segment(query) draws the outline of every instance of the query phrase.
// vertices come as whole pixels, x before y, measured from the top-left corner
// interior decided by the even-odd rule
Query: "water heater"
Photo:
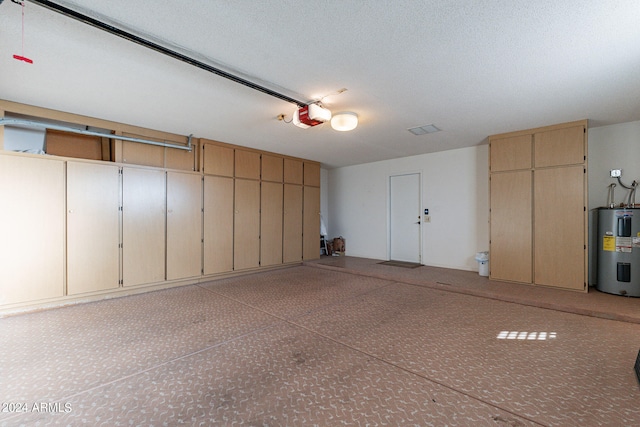
[[[597,289],[603,292],[620,295],[640,297],[640,208],[598,208],[598,260]]]

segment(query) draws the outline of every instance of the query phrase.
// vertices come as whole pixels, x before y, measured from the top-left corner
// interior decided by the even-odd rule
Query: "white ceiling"
[[[290,119],[295,105],[245,87],[51,11],[29,1],[25,2],[24,55],[35,61],[31,65],[11,58],[22,53],[21,7],[9,0],[0,3],[0,98],[155,129],[216,140],[316,160],[329,168],[484,144],[488,135],[588,118],[592,127],[640,120],[640,0],[463,0],[455,1],[403,0],[172,0],[57,0],[61,4],[297,99],[308,101],[321,99],[331,111],[355,111],[361,119],[357,130],[337,133],[327,124],[304,130],[276,119],[282,112]],[[443,131],[414,137],[407,128],[433,123]]]

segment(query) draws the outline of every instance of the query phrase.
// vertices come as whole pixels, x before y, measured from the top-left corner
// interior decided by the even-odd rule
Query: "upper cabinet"
[[[230,147],[215,144],[207,142],[202,142],[202,155],[203,163],[202,170],[205,174],[232,177],[234,176],[234,149]]]
[[[283,181],[284,165],[282,157],[266,154],[262,154],[262,180],[264,181],[277,182],[282,183]]]
[[[494,139],[490,140],[490,166],[492,172],[528,169],[532,167],[532,134],[523,135]]]
[[[290,184],[303,184],[303,162],[299,160],[286,158],[284,160],[284,182]]]
[[[260,153],[258,152],[243,150],[239,149],[235,149],[235,178],[242,178],[258,180],[260,179],[261,163]]]
[[[583,164],[586,160],[586,145],[585,141],[586,127],[585,123],[572,126],[554,129],[534,133],[534,155],[535,167],[544,167]]]
[[[304,185],[309,186],[320,187],[320,164],[318,163],[305,161],[303,164],[304,166]]]

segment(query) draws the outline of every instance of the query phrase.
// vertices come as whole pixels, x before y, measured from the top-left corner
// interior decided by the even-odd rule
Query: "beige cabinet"
[[[262,166],[262,173],[261,177],[262,181],[279,182],[283,182],[283,157],[275,156],[267,154],[262,154],[262,160],[261,158]]]
[[[204,275],[233,271],[234,204],[234,178],[214,176],[204,176]]]
[[[283,184],[271,182],[262,182],[261,187],[261,213],[260,217],[261,225],[261,235],[260,266],[268,266],[282,264],[283,256]]]
[[[490,164],[491,172],[495,172],[516,170],[531,169],[532,165],[532,135],[529,134],[515,136],[495,139],[490,141]]]
[[[202,264],[202,179],[200,174],[175,172],[167,172],[167,203],[166,224],[167,230],[166,234],[167,256],[167,280],[173,280],[201,276]]]
[[[541,131],[534,133],[534,140],[535,144],[534,157],[535,167],[545,167],[571,165],[583,165],[586,160],[586,146],[585,142],[586,130],[586,124],[579,124],[571,126],[556,128]]]
[[[204,174],[234,177],[234,148],[223,146],[207,142],[204,140],[202,144],[202,170]]]
[[[586,290],[587,276],[587,227],[586,120],[496,136],[490,138],[490,278],[494,279],[521,282],[577,290]]]
[[[165,147],[165,167],[168,169],[175,169],[189,171],[196,171],[196,149],[194,148],[190,151],[180,149]]]
[[[165,148],[161,146],[150,145],[129,141],[122,141],[122,162],[135,165],[151,166],[161,168],[164,166],[164,154]],[[139,137],[136,135],[124,135],[130,137]]]
[[[321,181],[320,172],[320,164],[313,162],[309,162],[305,161],[303,164],[303,180],[305,186],[309,186],[320,187],[320,179]]]
[[[284,184],[283,217],[283,263],[301,262],[303,253],[302,243],[303,221],[303,191],[301,185]]]
[[[234,270],[240,270],[251,268],[259,267],[260,259],[260,182],[251,180],[239,179],[235,179],[234,246],[233,244],[234,260]]]
[[[6,155],[0,154],[0,192],[2,203],[0,211],[0,235],[2,239],[0,246],[0,305],[7,305],[64,296],[65,212],[65,167],[64,162],[52,159]]]
[[[156,288],[200,281],[202,276],[302,262],[319,256],[319,219],[320,163],[204,139],[197,140],[193,152],[121,140],[125,136],[186,145],[187,137],[66,113],[2,101],[0,112],[76,124],[107,130],[112,133],[103,139],[47,130],[47,147],[60,157],[0,152],[0,195],[4,208],[0,210],[0,309],[22,308],[32,304],[77,299],[90,299],[129,293],[132,287]],[[0,148],[4,146],[4,129],[0,125]]]
[[[534,219],[535,276],[533,280],[536,284],[580,290],[585,289],[586,276],[585,233],[585,175],[583,165],[535,170]]]
[[[316,187],[304,186],[303,193],[303,260],[310,260],[320,258],[320,188]]]
[[[67,294],[72,295],[119,288],[120,269],[120,170],[118,166],[94,163],[80,163],[69,161],[67,165]]]
[[[303,162],[299,160],[287,158],[284,158],[283,172],[284,176],[284,182],[290,184],[303,184]]]
[[[491,211],[490,222],[491,236],[490,243],[490,266],[492,279],[527,283],[532,283],[532,174],[531,170],[519,171],[492,174],[491,178],[490,213]]]
[[[130,286],[165,281],[165,209],[166,203],[165,172],[157,169],[143,169],[124,167],[122,173],[122,196],[123,200],[122,219],[123,236],[122,241],[122,280],[124,286]]]
[[[261,156],[259,152],[249,151],[239,149],[235,149],[235,177],[259,180],[261,175]]]

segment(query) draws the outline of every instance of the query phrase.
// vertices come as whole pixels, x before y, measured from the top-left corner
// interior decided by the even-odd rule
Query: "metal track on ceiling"
[[[308,102],[304,102],[293,98],[245,79],[213,66],[202,62],[163,46],[128,32],[106,23],[63,6],[51,1],[43,0],[27,0],[31,2],[104,31],[158,52],[209,72],[271,96],[297,105],[302,107],[308,104]]]

